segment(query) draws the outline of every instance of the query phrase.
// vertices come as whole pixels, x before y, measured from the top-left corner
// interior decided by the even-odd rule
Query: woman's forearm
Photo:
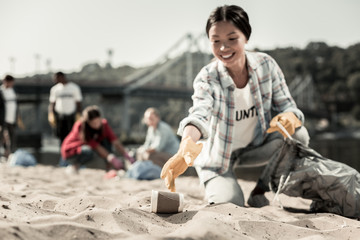
[[[94,150],[96,151],[101,158],[106,159],[107,159],[107,157],[109,153],[103,146],[99,144]]]
[[[124,147],[121,143],[120,140],[116,140],[112,143],[115,148],[116,149],[118,153],[122,154],[123,156],[127,155],[127,153]]]
[[[198,128],[193,125],[190,124],[188,125],[184,128],[182,139],[183,139],[188,136],[190,136],[194,142],[197,142],[201,137],[201,133],[198,129]]]

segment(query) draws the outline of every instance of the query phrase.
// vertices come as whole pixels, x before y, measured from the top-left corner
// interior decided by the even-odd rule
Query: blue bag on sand
[[[126,173],[125,177],[141,180],[151,180],[160,178],[160,174],[162,169],[157,165],[155,165],[152,161],[148,160],[144,160],[146,161],[136,161]]]
[[[19,149],[9,156],[9,165],[12,166],[22,166],[26,167],[30,166],[34,166],[38,163],[37,162],[34,156],[27,151],[22,149]]]

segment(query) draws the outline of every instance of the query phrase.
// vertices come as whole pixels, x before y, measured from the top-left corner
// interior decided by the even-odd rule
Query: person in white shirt
[[[58,72],[54,74],[54,80],[56,84],[50,90],[48,114],[48,120],[51,126],[55,129],[57,137],[60,139],[60,145],[71,130],[74,123],[81,115],[82,106],[81,105],[82,99],[82,95],[80,87],[76,84],[72,82],[67,81],[65,74],[62,72]]]
[[[14,151],[15,147],[15,131],[17,116],[17,99],[16,94],[13,88],[15,80],[11,75],[6,75],[1,86],[1,90],[4,101],[5,113],[4,125],[3,134],[3,138],[5,151],[4,152],[4,156],[7,157]]]

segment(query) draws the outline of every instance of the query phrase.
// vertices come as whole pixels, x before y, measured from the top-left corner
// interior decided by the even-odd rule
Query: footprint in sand
[[[43,204],[42,208],[48,210],[54,210],[54,209],[57,204],[57,202],[52,200],[47,200],[43,202]]]

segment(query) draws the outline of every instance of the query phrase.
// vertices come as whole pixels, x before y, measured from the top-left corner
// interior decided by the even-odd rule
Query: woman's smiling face
[[[247,39],[243,33],[230,22],[226,21],[221,21],[213,25],[209,30],[209,38],[211,43],[212,51],[215,57],[222,61],[227,68],[237,67],[245,65],[245,44],[247,43]]]

